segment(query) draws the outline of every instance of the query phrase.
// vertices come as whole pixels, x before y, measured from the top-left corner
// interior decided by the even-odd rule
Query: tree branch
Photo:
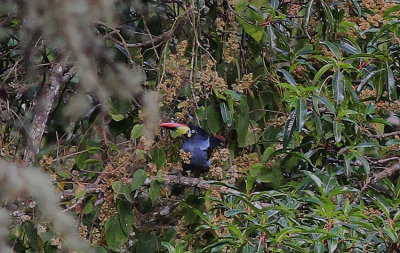
[[[48,80],[40,93],[34,100],[34,114],[30,130],[28,134],[27,147],[25,151],[23,161],[25,166],[36,160],[36,157],[38,153],[41,140],[50,114],[54,107],[55,102],[58,100],[59,94],[65,84],[75,75],[76,71],[75,67],[68,68],[64,59],[59,59],[52,64]]]
[[[388,177],[392,175],[397,171],[400,170],[400,162],[398,159],[398,162],[386,168],[382,171],[378,173],[372,175],[367,178],[365,183],[364,185],[358,194],[357,197],[354,202],[357,203],[360,201],[362,193],[367,189],[369,185],[376,182]]]
[[[225,186],[217,185],[213,185],[210,181],[199,178],[186,177],[175,175],[166,175],[163,179],[162,183],[169,185],[182,185],[192,187],[196,187],[207,190],[212,186],[217,187],[221,193],[240,193],[233,189],[229,188]],[[75,197],[75,189],[71,189],[63,191],[60,195],[60,200],[63,201],[69,200]],[[87,184],[86,187],[86,193],[91,194],[97,193],[101,192],[101,185],[97,184]],[[149,185],[152,180],[157,180],[157,177],[153,176],[147,178],[145,184]],[[131,183],[131,179],[126,182],[127,183]]]
[[[371,138],[384,138],[397,135],[400,135],[400,131],[395,131],[393,132],[381,134],[377,134],[375,135],[365,132],[366,135]]]

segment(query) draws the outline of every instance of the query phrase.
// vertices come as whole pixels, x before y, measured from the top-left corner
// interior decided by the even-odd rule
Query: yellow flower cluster
[[[400,111],[400,102],[396,100],[397,101],[380,101],[376,102],[376,107],[383,110],[391,112],[396,112]]]
[[[237,83],[232,85],[233,90],[239,93],[244,93],[244,91],[248,90],[251,86],[253,82],[253,74],[251,73],[243,75],[243,77]]]
[[[362,100],[372,97],[375,98],[377,94],[375,89],[372,90],[368,89],[364,89],[360,92],[359,97]]]
[[[383,213],[380,210],[371,208],[365,208],[367,209],[363,211],[363,214],[367,216],[376,215],[380,216]]]
[[[79,237],[83,240],[88,241],[88,230],[86,225],[80,225],[78,229],[79,235]]]
[[[180,158],[181,158],[183,163],[188,164],[190,164],[190,160],[192,156],[193,155],[189,152],[186,152],[182,149],[180,149],[179,152]]]
[[[213,165],[211,165],[209,171],[209,173],[212,179],[219,180],[223,178],[223,171],[221,167]]]
[[[209,174],[212,179],[218,179],[216,180],[223,179],[224,176],[222,167],[227,160],[229,159],[230,155],[229,150],[225,148],[221,148],[214,151],[212,158],[210,160],[212,165],[210,167]]]
[[[356,24],[360,29],[362,31],[366,30],[372,27],[380,27],[387,22],[384,18],[384,14],[387,9],[396,5],[395,3],[391,3],[387,1],[383,0],[362,0],[360,5],[373,11],[374,13],[366,17],[362,17],[354,16],[350,17],[348,16],[344,18],[344,21],[349,21]],[[358,34],[353,28],[349,35],[353,38],[357,38]],[[392,14],[396,15],[395,13]],[[350,12],[345,12],[348,13]]]
[[[394,101],[387,101],[381,100],[376,102],[375,101],[375,106],[379,109],[390,112],[395,112],[400,111],[400,102],[396,100]],[[362,100],[369,98],[376,98],[377,94],[376,90],[374,88],[373,90],[367,89],[363,89],[358,97]],[[388,93],[384,92],[383,96],[387,96],[387,94]],[[370,101],[366,101],[363,103],[370,103]]]
[[[220,32],[228,33],[227,39],[226,40],[224,44],[223,54],[225,62],[227,63],[231,63],[235,61],[238,57],[239,53],[240,42],[240,37],[237,33],[239,26],[238,22],[236,22],[236,14],[230,11],[228,11],[227,16],[227,22],[223,22],[224,26],[227,30],[224,29]],[[217,29],[218,27],[218,22],[217,24]],[[219,22],[221,21],[216,21]]]
[[[254,164],[259,162],[259,160],[258,156],[251,156],[248,154],[244,154],[240,156],[238,156],[234,159],[233,164],[228,170],[226,174],[227,182],[233,184],[240,180],[244,178],[248,175],[248,172]]]
[[[232,33],[228,36],[228,40],[225,43],[225,47],[223,51],[224,59],[226,63],[231,63],[235,61],[235,59],[237,59],[239,51],[239,46],[240,46],[239,42],[239,38],[237,34],[236,33]]]
[[[220,77],[219,78],[218,72],[214,71],[213,69],[215,65],[215,64],[212,60],[208,60],[208,61],[206,65],[206,69],[202,71],[200,71],[200,76],[198,80],[194,85],[195,90],[204,95],[203,96],[203,97],[208,98],[208,97],[211,93],[213,88],[215,88],[221,93],[222,93],[229,88],[228,87],[224,79]]]
[[[271,119],[267,122],[267,125],[276,127],[283,128],[287,120],[287,116],[285,115],[283,115],[279,117],[275,117]]]
[[[52,238],[51,239],[51,244],[52,246],[56,246],[57,248],[57,249],[61,250],[62,248],[62,239],[59,237],[54,237]]]
[[[101,242],[103,238],[103,234],[101,232],[97,227],[93,227],[92,231],[91,232],[92,238],[92,242],[90,242],[94,245],[101,245]]]
[[[186,81],[187,71],[189,60],[185,58],[185,54],[188,44],[187,40],[183,40],[177,47],[177,54],[171,54],[165,63],[164,67],[167,75],[163,81],[158,85],[158,90],[162,95],[161,102],[160,100],[161,105],[168,105],[174,102],[179,93],[180,89],[182,88]]]
[[[176,224],[175,229],[177,236],[177,238],[182,239],[186,236],[188,232],[188,228],[187,227],[188,225],[183,216],[180,220],[179,218],[177,225]]]

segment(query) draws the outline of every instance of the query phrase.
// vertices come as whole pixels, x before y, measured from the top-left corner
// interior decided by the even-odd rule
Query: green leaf
[[[124,233],[128,236],[130,234],[134,220],[134,210],[133,205],[128,201],[123,199],[118,202],[117,208],[119,216],[119,221],[122,229]]]
[[[87,158],[88,158],[87,153],[82,153],[78,155],[75,159],[77,165],[79,169],[84,170],[82,169],[86,169],[87,164],[85,162]]]
[[[226,97],[220,93],[216,87],[213,87],[214,94],[215,94],[217,98],[224,100],[226,100]]]
[[[361,18],[362,12],[361,8],[357,0],[351,0],[352,4],[352,5],[356,10],[356,12],[359,18],[360,16]]]
[[[360,92],[364,86],[373,76],[382,71],[382,69],[380,70],[375,70],[369,73],[362,79],[361,80],[359,86],[357,88],[357,92]]]
[[[292,91],[296,94],[299,94],[300,92],[300,91],[297,87],[297,86],[290,85],[289,83],[278,83],[277,85],[281,87],[287,88],[288,89]]]
[[[300,133],[304,126],[306,121],[307,111],[307,106],[306,101],[305,99],[300,97],[300,98],[297,99],[296,104],[296,115],[297,129]]]
[[[322,189],[323,184],[320,178],[313,173],[309,171],[303,170],[303,171],[307,176],[311,178],[312,182],[313,180],[314,182],[318,187],[318,188]]]
[[[327,19],[327,22],[329,31],[327,31],[327,34],[334,34],[335,30],[334,31],[335,23],[334,18],[329,5],[325,3],[326,2],[322,0],[318,2],[320,2],[324,12]]]
[[[375,79],[376,80],[375,85],[377,92],[375,100],[379,100],[381,97],[385,89],[386,86],[387,88],[387,76],[384,72],[380,72]]]
[[[63,170],[57,171],[57,175],[61,177],[61,178],[65,178],[70,179],[71,177],[71,176],[70,172],[64,169]]]
[[[383,212],[386,216],[387,219],[389,219],[391,218],[390,213],[390,204],[389,204],[387,199],[386,199],[382,196],[381,195],[377,195],[376,197],[376,201],[375,199],[374,202]]]
[[[397,243],[399,239],[398,240],[398,235],[395,229],[390,227],[385,227],[383,230],[383,232],[387,234],[392,242]]]
[[[117,122],[123,120],[125,118],[124,115],[119,114],[115,114],[111,113],[110,114],[113,120]]]
[[[115,193],[119,194],[123,194],[124,190],[124,184],[118,181],[116,181],[112,183],[112,188]]]
[[[336,115],[336,110],[332,103],[329,100],[324,97],[320,96],[314,96],[317,98],[317,102],[318,101],[325,105],[326,108],[331,112]]]
[[[333,128],[335,140],[336,143],[340,143],[342,138],[342,134],[343,124],[341,122],[334,120],[333,123]]]
[[[356,115],[360,113],[358,112],[353,110],[347,109],[343,109],[345,110],[340,110],[337,116],[337,118],[347,118],[348,120],[348,116],[351,115]]]
[[[350,176],[352,171],[352,167],[351,167],[349,159],[348,160],[347,156],[343,155],[344,163],[345,163],[346,175],[348,177]]]
[[[296,116],[295,118],[295,110],[292,110],[292,111],[289,115],[285,124],[283,142],[283,148],[285,151],[288,146],[292,137],[294,130]]]
[[[219,112],[213,107],[215,106],[209,105],[206,110],[207,112],[207,124],[210,130],[213,134],[216,134],[221,128],[221,116]]]
[[[394,139],[392,140],[390,140],[385,143],[385,146],[389,146],[388,147],[396,145],[400,145],[400,140]]]
[[[24,233],[24,238],[26,235],[26,239],[28,240],[30,246],[36,251],[33,252],[39,252],[41,248],[42,250],[44,245],[44,243],[40,236],[38,236],[37,232],[33,223],[29,221],[27,221],[22,225],[22,229]]]
[[[275,149],[271,147],[267,147],[269,148],[266,148],[262,156],[261,161],[262,162],[266,162],[270,159],[271,155],[275,152]]]
[[[393,17],[394,18],[399,16],[395,15],[397,16],[389,15],[393,12],[397,12],[400,11],[400,5],[397,4],[397,5],[391,7],[385,10],[384,15],[384,19],[391,18]]]
[[[132,192],[140,188],[140,186],[144,184],[144,183],[147,178],[147,173],[142,169],[138,169],[140,170],[136,170],[132,177],[132,181],[130,187],[131,192]]]
[[[288,227],[283,229],[278,233],[276,234],[275,239],[277,243],[281,243],[284,239],[285,241],[285,236],[290,233],[290,234],[294,234],[299,232],[302,230],[297,228],[292,227]]]
[[[249,116],[249,110],[248,105],[242,102],[240,106],[237,110],[239,114],[237,118],[237,129],[236,127],[237,134],[237,138],[239,147],[245,147],[247,142],[246,138],[248,132],[250,119]]]
[[[312,84],[315,85],[316,83],[320,78],[323,74],[331,68],[335,66],[334,65],[333,63],[329,63],[325,65],[315,74]]]
[[[287,71],[283,69],[279,69],[277,70],[283,74],[285,78],[288,83],[294,86],[297,86],[297,84],[293,76]]]
[[[161,244],[162,246],[167,248],[168,252],[169,253],[176,253],[175,249],[172,245],[167,242],[163,242],[165,241],[161,242]]]
[[[346,39],[342,39],[338,45],[338,46],[346,52],[350,54],[357,54],[361,53],[361,51],[358,45],[355,45],[350,41]]]
[[[360,151],[354,150],[350,150],[351,152],[355,157],[357,159],[361,162],[364,168],[365,173],[368,175],[370,171],[370,166],[367,159],[358,152]]]
[[[296,152],[292,152],[290,153],[306,161],[312,166],[314,167],[314,164],[313,166],[312,162],[308,156],[300,152],[294,151]]]
[[[150,194],[150,198],[153,204],[155,203],[158,198],[161,188],[160,183],[158,181],[154,180],[153,180],[150,185],[149,194]]]
[[[227,90],[226,89],[225,94],[229,96],[233,99],[237,101],[241,101],[244,97],[244,95],[238,93],[232,90]]]
[[[166,155],[164,149],[163,149],[156,147],[152,150],[151,157],[152,155],[152,159],[157,166],[158,169],[164,166],[166,159]]]
[[[120,223],[120,219],[118,214],[116,214],[108,219],[105,224],[105,235],[106,241],[108,245],[112,250],[116,251],[128,240],[129,236],[123,230]]]
[[[322,136],[323,131],[322,128],[322,124],[320,116],[315,112],[313,112],[313,121],[315,125],[315,128],[317,132],[317,144]]]
[[[393,72],[388,64],[389,63],[386,63],[387,81],[387,89],[388,95],[390,100],[394,100],[397,98],[396,89],[395,80]]]
[[[93,210],[93,204],[92,202],[88,202],[85,206],[83,210],[84,214],[88,214],[92,212]]]
[[[144,134],[145,130],[145,128],[142,124],[138,124],[134,126],[131,131],[130,139],[136,139],[140,137]]]
[[[78,199],[83,197],[84,195],[85,197],[86,191],[86,187],[82,184],[78,184],[78,186],[75,190],[75,198]]]
[[[238,23],[243,27],[244,31],[252,37],[256,42],[260,42],[262,38],[265,34],[265,31],[263,26],[255,25],[258,23],[262,23],[264,20],[262,12],[255,7],[247,4],[246,0],[241,0],[236,3],[235,8],[236,12],[240,14],[240,16],[236,16]]]
[[[332,86],[334,98],[337,105],[339,105],[344,99],[344,80],[343,82],[344,77],[342,73],[338,68],[334,73],[332,81]]]
[[[136,159],[139,161],[144,161],[147,153],[146,151],[138,148],[135,151]]]
[[[336,46],[336,45],[328,41],[323,41],[319,43],[326,45],[329,49],[334,55],[337,60],[339,60],[341,56],[340,53],[339,49]]]
[[[230,209],[232,210],[228,210],[224,212],[224,216],[227,217],[235,216],[238,215],[243,214],[247,214],[247,212],[245,210],[241,209]]]
[[[275,168],[271,169],[268,168],[264,165],[259,163],[255,163],[250,170],[250,175],[260,181],[264,183],[272,183],[272,184],[277,186],[280,184],[281,176],[281,172],[279,168]]]
[[[223,120],[225,124],[227,124],[228,127],[231,127],[233,122],[232,115],[231,111],[230,111],[225,102],[221,102],[220,105],[220,109],[222,117]]]
[[[312,0],[308,2],[305,14],[304,17],[305,15],[304,25],[304,29],[309,39],[311,39],[311,37],[308,31],[308,27],[310,20],[312,8],[314,0]]]

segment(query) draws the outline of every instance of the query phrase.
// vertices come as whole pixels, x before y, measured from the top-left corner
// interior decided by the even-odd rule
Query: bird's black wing
[[[207,150],[207,159],[210,159],[213,149],[217,147],[221,144],[221,140],[215,137],[211,137],[209,140],[209,146]]]

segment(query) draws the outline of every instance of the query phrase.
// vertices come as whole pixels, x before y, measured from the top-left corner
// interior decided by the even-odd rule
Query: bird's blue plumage
[[[211,138],[205,130],[197,126],[193,125],[189,125],[191,131],[191,136],[185,138],[182,148],[185,152],[191,152],[191,164],[183,164],[184,170],[199,171],[199,172],[208,171],[210,164],[209,158],[209,154],[213,148],[217,147],[222,142],[218,139],[213,137]]]
[[[223,140],[219,137],[210,137],[207,132],[203,129],[197,126],[193,125],[188,125],[190,132],[186,133],[184,141],[182,148],[185,152],[191,154],[190,160],[190,164],[183,163],[183,170],[189,170],[195,172],[204,172],[209,170],[210,164],[209,158],[213,149],[220,145]],[[186,125],[178,123],[164,123],[159,126],[170,128],[185,127]]]

